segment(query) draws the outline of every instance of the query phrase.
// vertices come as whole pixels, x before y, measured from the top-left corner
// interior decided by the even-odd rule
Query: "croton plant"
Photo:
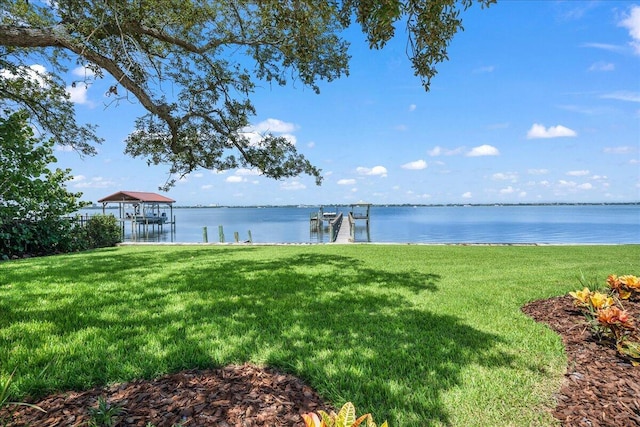
[[[640,295],[640,281],[637,276],[629,275],[618,276],[612,274],[606,279],[609,289],[608,293],[592,291],[587,286],[582,290],[568,293],[574,298],[574,303],[584,314],[597,337],[610,339],[614,342],[618,352],[629,359],[634,366],[640,365],[640,332],[634,320],[624,308],[622,304],[622,300],[636,300]]]
[[[357,417],[354,405],[350,402],[346,402],[337,414],[333,412],[330,414],[322,410],[317,413],[319,414],[313,413],[303,414],[302,417],[305,423],[305,427],[357,427],[361,425],[364,427],[377,427],[370,413]],[[388,425],[386,421],[379,427],[387,427]]]

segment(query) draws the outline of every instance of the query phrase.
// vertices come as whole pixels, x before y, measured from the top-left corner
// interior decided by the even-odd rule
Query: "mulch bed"
[[[629,426],[640,426],[640,367],[636,367],[620,356],[610,342],[601,342],[590,332],[583,315],[575,308],[572,297],[565,296],[533,302],[523,307],[523,311],[537,321],[547,324],[562,337],[568,359],[568,364],[563,383],[559,392],[555,396],[557,405],[552,414],[565,426],[595,427],[600,426],[622,427]],[[624,307],[636,320],[640,314],[640,303],[625,301]]]
[[[109,404],[123,408],[123,413],[117,417],[117,426],[146,426],[148,422],[157,427],[170,427],[176,425],[187,427],[196,426],[236,427],[263,426],[291,426],[304,425],[301,414],[323,409],[329,412],[331,408],[322,402],[318,394],[296,377],[280,373],[275,370],[246,364],[239,366],[235,365],[213,370],[197,371],[186,371],[162,377],[152,381],[138,381],[85,391],[78,393],[73,392],[54,395],[34,403],[47,411],[43,413],[29,407],[12,407],[13,419],[8,426],[40,426],[44,427],[65,426],[86,426],[90,419],[89,408],[97,408],[99,397],[105,398]]]
[[[13,419],[9,426],[86,426],[90,418],[88,409],[97,407],[98,397],[106,398],[109,403],[124,408],[116,426],[146,426],[148,422],[157,427],[192,426],[242,427],[255,426],[303,426],[301,414],[331,409],[313,390],[296,377],[267,368],[247,364],[206,371],[185,371],[150,381],[138,381],[85,391],[56,394],[34,403],[45,409],[47,414],[25,407],[10,407]],[[571,297],[565,296],[529,303],[522,310],[537,321],[546,323],[562,336],[568,358],[568,367],[562,387],[555,397],[558,405],[551,412],[565,426],[595,427],[602,426],[620,427],[640,425],[640,367],[635,367],[619,356],[608,343],[598,341],[587,328],[583,316],[574,308]],[[628,303],[624,305],[637,320],[640,313],[640,303]],[[6,410],[0,413],[0,419],[7,414]]]

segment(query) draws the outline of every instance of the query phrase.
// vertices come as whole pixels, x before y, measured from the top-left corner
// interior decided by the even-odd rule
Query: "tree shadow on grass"
[[[150,378],[188,368],[204,368],[247,361],[265,363],[301,376],[320,393],[338,405],[350,399],[361,412],[373,412],[378,420],[388,419],[391,425],[449,424],[449,415],[442,402],[442,393],[460,384],[465,367],[472,364],[490,367],[510,366],[513,358],[495,348],[501,338],[466,325],[460,318],[430,309],[423,304],[422,294],[438,293],[439,275],[417,271],[397,272],[354,257],[299,250],[284,252],[273,258],[253,256],[261,248],[236,248],[203,254],[201,249],[170,251],[95,252],[88,258],[59,258],[57,267],[48,266],[52,280],[83,283],[83,291],[66,288],[59,293],[29,288],[29,299],[8,291],[0,306],[6,316],[0,323],[0,356],[30,371],[38,371],[49,362],[55,365],[42,377],[22,377],[23,389],[30,394],[98,385],[137,378]],[[25,352],[12,352],[12,340],[25,331],[12,330],[12,323],[42,321],[59,344],[51,346],[48,335],[26,332],[28,338],[20,342]],[[110,281],[108,289],[101,289],[101,279]],[[11,280],[21,281],[15,270]],[[0,280],[0,291],[7,282]],[[0,366],[2,372],[12,367]]]

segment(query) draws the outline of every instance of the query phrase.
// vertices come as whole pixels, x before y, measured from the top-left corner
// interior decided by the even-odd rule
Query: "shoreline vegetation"
[[[635,202],[560,202],[538,203],[471,203],[461,204],[457,203],[445,204],[417,204],[413,203],[393,204],[370,204],[373,207],[504,207],[516,207],[520,206],[524,207],[543,206],[633,206],[635,205],[640,206],[640,201]],[[266,204],[264,205],[220,205],[216,204],[206,205],[174,205],[174,208],[187,209],[216,208],[316,208],[320,206],[348,206],[369,204],[363,202],[349,203],[305,204],[293,205],[295,204],[275,205]],[[90,206],[85,207],[82,209],[103,209],[103,207],[95,203]],[[107,206],[106,209],[111,210],[118,210],[118,206]]]

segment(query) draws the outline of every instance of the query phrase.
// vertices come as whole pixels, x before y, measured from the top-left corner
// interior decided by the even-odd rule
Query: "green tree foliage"
[[[11,113],[5,111],[4,115],[0,115],[0,183],[0,207],[5,217],[35,220],[51,217],[60,217],[77,211],[84,203],[79,201],[83,193],[72,193],[67,190],[65,182],[71,180],[70,169],[50,168],[49,166],[58,161],[53,154],[54,140],[42,140],[36,137],[28,122],[29,115],[26,111]]]
[[[122,100],[135,98],[146,110],[146,114],[136,120],[136,130],[128,137],[126,153],[146,158],[150,164],[168,164],[172,174],[185,175],[198,168],[225,170],[242,166],[258,168],[264,175],[277,179],[307,173],[321,182],[321,171],[311,164],[287,139],[267,133],[258,141],[250,139],[244,131],[256,113],[250,99],[257,80],[284,85],[290,80],[299,81],[319,92],[319,81],[331,81],[348,73],[348,43],[342,38],[343,30],[355,22],[361,27],[371,48],[382,48],[395,34],[396,28],[405,26],[408,36],[408,53],[415,73],[428,89],[438,63],[447,59],[447,47],[456,32],[462,28],[460,13],[476,2],[485,7],[496,0],[217,0],[58,0],[54,2],[30,0],[0,0],[0,103],[18,103],[31,111],[43,129],[56,136],[58,141],[71,145],[86,153],[92,152],[92,143],[99,141],[92,127],[76,125],[71,112],[73,108],[64,91],[64,64],[77,62],[93,72],[84,80],[72,84],[89,84],[91,79],[111,75],[114,80],[108,92],[116,104]],[[39,72],[31,66],[38,61],[48,64],[49,72]]]
[[[62,217],[80,209],[84,204],[80,201],[81,193],[71,193],[66,188],[65,183],[71,179],[70,170],[53,169],[49,166],[57,161],[53,154],[53,141],[36,138],[28,122],[29,114],[23,110],[12,114],[5,111],[0,118],[0,256],[52,253],[69,250],[71,224]]]

